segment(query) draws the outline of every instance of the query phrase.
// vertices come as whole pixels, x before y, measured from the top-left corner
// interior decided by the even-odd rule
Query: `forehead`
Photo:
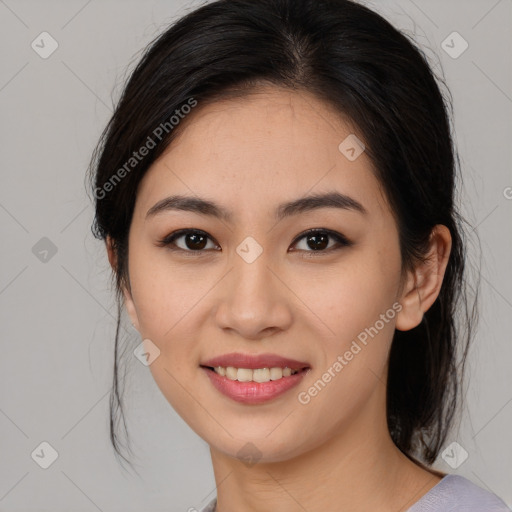
[[[177,137],[165,152],[150,168],[139,186],[138,197],[146,210],[166,195],[179,193],[215,199],[232,212],[240,209],[263,210],[269,206],[309,194],[335,190],[348,195],[365,205],[366,209],[381,211],[388,206],[375,175],[371,161],[363,150],[354,160],[353,153],[346,153],[347,147],[362,139],[355,126],[331,107],[307,92],[265,87],[252,92],[246,96],[222,100],[203,105],[199,104],[181,123]],[[355,150],[359,153],[360,147],[355,145]]]

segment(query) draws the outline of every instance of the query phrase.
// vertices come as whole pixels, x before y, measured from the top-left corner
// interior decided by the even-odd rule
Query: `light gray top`
[[[511,512],[511,509],[498,497],[494,494],[476,485],[466,478],[459,475],[447,474],[418,501],[409,508],[407,512]],[[215,496],[200,512],[215,512],[216,502]]]

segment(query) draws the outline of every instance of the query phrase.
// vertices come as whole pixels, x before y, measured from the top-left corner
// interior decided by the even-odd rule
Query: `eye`
[[[200,230],[182,229],[172,233],[163,239],[159,241],[158,246],[165,246],[172,250],[180,250],[186,252],[194,252],[196,253],[203,252],[203,249],[207,248],[207,241],[212,239],[208,234]],[[182,246],[174,242],[183,238]]]
[[[305,238],[305,247],[297,249],[305,252],[320,253],[330,252],[339,248],[353,245],[348,239],[341,234],[327,229],[312,229],[303,233],[297,237],[292,245],[297,245],[298,242]],[[212,247],[208,247],[208,242],[213,240],[206,232],[195,229],[183,229],[174,232],[159,241],[158,245],[162,247],[167,247],[171,250],[200,254],[206,249],[212,249]],[[338,244],[330,247],[329,239],[333,240]],[[213,242],[213,249],[220,246]],[[181,243],[175,243],[181,239],[183,239]]]
[[[323,253],[338,249],[342,247],[347,247],[353,244],[346,237],[339,233],[325,229],[311,229],[304,233],[303,233],[296,238],[293,245],[297,244],[298,241],[305,239],[304,247],[298,249],[308,252],[319,252]],[[339,245],[330,246],[329,248],[329,239],[333,240]],[[313,250],[308,250],[309,248]]]

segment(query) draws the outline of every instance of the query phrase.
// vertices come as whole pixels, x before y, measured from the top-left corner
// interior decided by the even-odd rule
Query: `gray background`
[[[127,70],[131,70],[145,45],[171,22],[200,3],[188,1],[44,1],[0,0],[0,29],[2,64],[0,71],[1,153],[0,223],[1,227],[0,322],[2,345],[0,395],[0,511],[182,511],[203,506],[214,495],[215,485],[207,445],[178,417],[161,394],[147,368],[131,356],[126,389],[129,428],[141,479],[123,471],[114,457],[108,437],[108,396],[112,379],[115,305],[109,286],[109,269],[103,245],[89,233],[94,210],[84,190],[84,176],[93,147],[111,114],[112,100],[117,101]],[[463,214],[477,228],[482,248],[481,324],[470,355],[470,378],[467,392],[468,408],[448,442],[456,441],[470,454],[467,460],[454,470],[440,457],[435,467],[443,471],[460,474],[497,494],[512,506],[512,388],[511,384],[512,236],[511,120],[512,106],[511,38],[512,0],[411,1],[397,0],[368,3],[400,28],[416,36],[438,69],[440,61],[455,102],[455,126],[465,182],[461,197]],[[30,45],[42,31],[48,31],[60,46],[51,56],[43,60]],[[470,45],[456,60],[443,51],[442,41],[456,30]],[[48,469],[42,469],[30,455],[45,440],[58,452],[58,457]],[[132,350],[140,342],[128,321]],[[47,237],[58,252],[41,253],[49,243],[41,238]],[[470,258],[478,264],[476,252]]]

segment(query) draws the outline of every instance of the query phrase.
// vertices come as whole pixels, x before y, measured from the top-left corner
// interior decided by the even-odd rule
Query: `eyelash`
[[[321,256],[352,245],[354,244],[343,235],[334,231],[327,229],[314,228],[306,231],[296,237],[292,245],[296,244],[301,240],[309,235],[316,234],[325,234],[336,241],[340,245],[331,248],[317,251],[309,250],[298,250],[307,253],[312,253],[306,257],[312,257]],[[207,233],[201,230],[193,229],[180,229],[168,235],[164,238],[158,241],[158,246],[167,248],[172,251],[179,251],[183,253],[190,253],[190,256],[196,256],[209,250],[205,249],[197,250],[184,249],[174,246],[174,241],[179,238],[187,234],[198,234],[206,237],[215,243],[216,243]]]

